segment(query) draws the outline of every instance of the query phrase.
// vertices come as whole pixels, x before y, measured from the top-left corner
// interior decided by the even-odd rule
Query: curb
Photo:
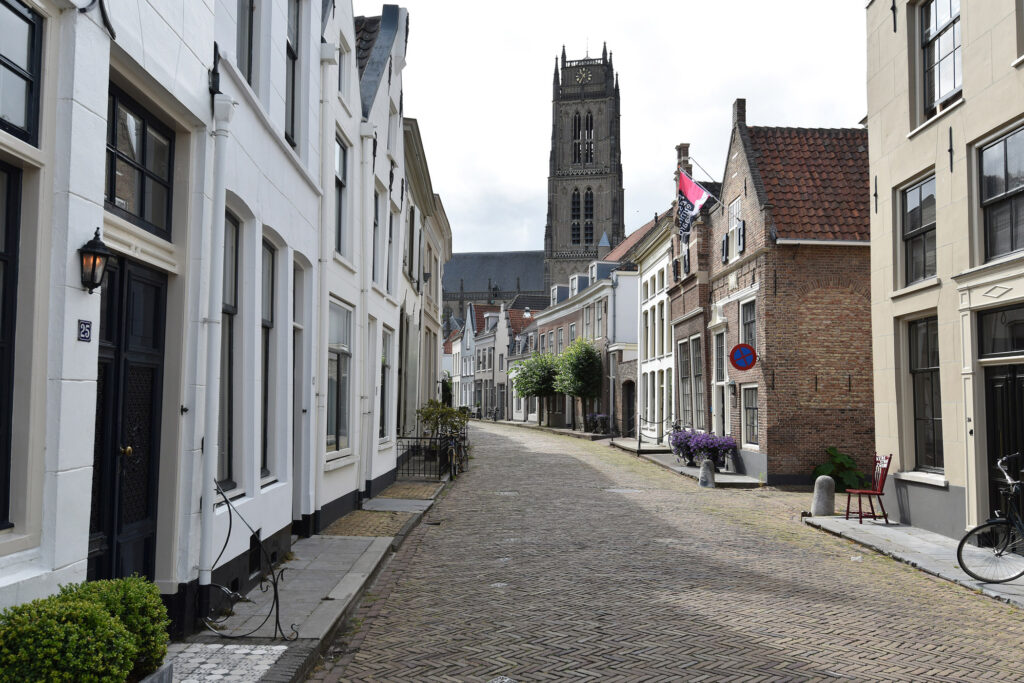
[[[970,591],[1019,608],[1024,608],[1024,599],[1006,595],[981,586],[972,580],[966,581],[960,577],[926,567],[910,557],[897,550],[891,550],[841,531],[837,531],[824,527],[812,517],[804,517],[802,521],[805,525],[826,533],[832,536],[846,540],[876,553],[907,565],[924,573],[957,585]]]
[[[511,421],[496,421],[474,418],[470,418],[470,421],[493,424],[497,424],[529,429],[590,441],[598,441],[611,438],[609,435],[570,431],[567,428],[563,429],[555,428],[523,422]]]

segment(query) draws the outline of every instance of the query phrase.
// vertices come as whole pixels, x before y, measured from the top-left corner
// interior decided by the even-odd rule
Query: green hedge
[[[159,668],[167,652],[169,620],[157,587],[143,577],[132,577],[64,586],[59,594],[0,611],[0,683],[32,681],[47,682],[138,681]]]
[[[133,639],[124,625],[99,604],[65,596],[52,596],[0,611],[0,682],[90,682],[125,681],[133,666],[136,651]]]
[[[110,615],[120,620],[134,639],[135,648],[137,652],[131,676],[135,680],[141,679],[159,668],[167,652],[169,619],[157,586],[143,577],[132,576],[120,579],[96,581],[62,587],[61,595],[86,600],[104,607]]]

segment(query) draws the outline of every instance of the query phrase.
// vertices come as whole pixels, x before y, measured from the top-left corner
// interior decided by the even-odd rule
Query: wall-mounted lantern
[[[106,269],[109,259],[112,254],[100,238],[100,231],[97,227],[94,237],[79,249],[81,264],[81,278],[83,287],[91,294],[96,288],[102,285]]]

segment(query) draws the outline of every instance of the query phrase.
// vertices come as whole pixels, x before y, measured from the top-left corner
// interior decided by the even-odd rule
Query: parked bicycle
[[[441,434],[442,441],[448,461],[450,476],[452,480],[456,479],[458,475],[468,469],[468,461],[465,445],[458,430],[452,430]]]
[[[1021,577],[1024,573],[1024,524],[1020,512],[1021,481],[1013,479],[1006,468],[1006,462],[1022,457],[1020,452],[1000,458],[996,463],[1006,480],[1008,494],[1005,498],[1007,508],[1005,517],[1000,516],[998,509],[995,517],[967,532],[958,544],[957,557],[960,567],[970,576],[984,583],[1002,583]]]

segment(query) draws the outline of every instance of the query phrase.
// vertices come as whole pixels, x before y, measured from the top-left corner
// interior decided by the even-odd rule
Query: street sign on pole
[[[735,369],[743,371],[753,368],[757,360],[757,353],[751,345],[741,343],[733,347],[729,354],[730,362]]]

